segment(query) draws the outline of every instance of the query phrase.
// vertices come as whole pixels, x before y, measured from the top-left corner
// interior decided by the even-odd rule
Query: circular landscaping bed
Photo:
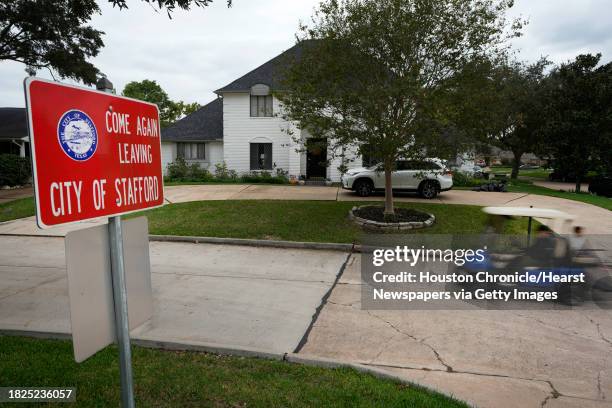
[[[349,214],[350,218],[359,225],[367,229],[383,231],[399,231],[424,228],[434,225],[435,220],[434,215],[412,209],[404,208],[395,208],[395,215],[389,216],[384,214],[384,207],[380,206],[362,206],[352,208]]]

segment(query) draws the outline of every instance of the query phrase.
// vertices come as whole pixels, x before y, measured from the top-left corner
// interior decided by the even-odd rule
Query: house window
[[[273,117],[273,99],[272,95],[259,96],[257,95],[250,95],[250,117]]]
[[[177,156],[185,159],[186,160],[205,160],[205,143],[177,143]]]
[[[250,170],[272,170],[272,143],[250,143]]]

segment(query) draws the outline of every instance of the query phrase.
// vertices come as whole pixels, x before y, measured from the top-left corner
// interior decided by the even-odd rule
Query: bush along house
[[[309,132],[282,118],[282,107],[273,93],[279,90],[279,76],[284,64],[299,56],[299,47],[294,46],[271,60],[216,91],[217,98],[203,107],[166,128],[162,132],[162,158],[165,172],[168,164],[181,157],[189,164],[196,163],[214,174],[216,165],[226,164],[228,170],[234,170],[238,175],[267,171],[273,174],[279,171],[293,178],[318,182],[325,181],[340,182],[342,167],[350,168],[362,166],[362,160],[349,152],[332,154],[327,149],[328,143],[327,138]]]

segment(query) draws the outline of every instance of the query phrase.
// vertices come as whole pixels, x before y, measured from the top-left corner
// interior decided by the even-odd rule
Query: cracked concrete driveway
[[[342,252],[181,243],[150,242],[150,250],[154,304],[153,319],[131,333],[133,338],[177,342],[201,343],[282,353],[293,351],[301,340],[322,298],[332,285],[348,254]],[[64,238],[1,236],[0,244],[0,329],[63,333],[70,333],[69,306],[64,255]]]
[[[608,310],[541,311],[527,310],[511,311],[475,310],[468,311],[440,310],[415,311],[361,310],[360,255],[352,255],[343,274],[311,330],[305,344],[299,353],[357,362],[389,371],[406,379],[445,391],[480,407],[612,407],[612,316]]]

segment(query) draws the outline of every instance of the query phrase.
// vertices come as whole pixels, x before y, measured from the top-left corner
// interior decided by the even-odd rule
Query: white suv
[[[439,159],[426,159],[424,160],[400,160],[396,162],[396,170],[392,172],[392,187],[394,191],[407,191],[418,192],[423,198],[430,199],[434,198],[442,191],[450,190],[453,185],[452,174]],[[359,196],[366,197],[376,190],[385,190],[385,178],[381,164],[367,168],[363,167],[349,170],[341,179],[343,188],[355,191]]]

